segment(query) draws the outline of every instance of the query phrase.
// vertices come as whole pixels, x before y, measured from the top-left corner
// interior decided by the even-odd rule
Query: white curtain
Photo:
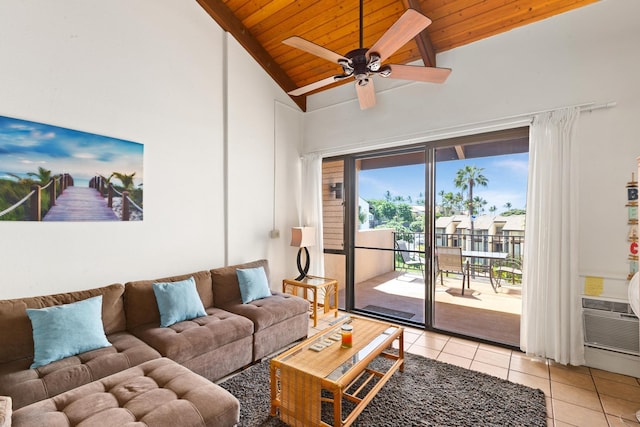
[[[580,110],[576,107],[542,113],[534,117],[530,130],[529,165],[529,179],[523,269],[524,269],[521,329],[521,349],[529,355],[545,357],[563,364],[584,365],[584,353],[581,314],[580,291],[577,263],[578,202],[577,198],[578,176],[576,156],[577,145],[574,139],[575,129]]]
[[[317,276],[324,277],[323,229],[322,194],[322,157],[318,154],[309,154],[302,157],[302,175],[301,179],[302,183],[301,188],[302,192],[301,199],[302,226],[311,226],[316,228],[316,245],[308,248],[310,253],[310,274]]]

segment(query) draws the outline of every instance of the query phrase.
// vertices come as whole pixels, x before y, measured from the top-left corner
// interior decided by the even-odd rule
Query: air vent
[[[585,346],[593,347],[635,355],[640,355],[639,321],[632,311],[628,303],[602,300],[587,298],[582,298]]]
[[[583,308],[600,310],[613,312],[618,313],[633,314],[630,305],[628,303],[603,300],[588,298],[582,298],[582,304]]]

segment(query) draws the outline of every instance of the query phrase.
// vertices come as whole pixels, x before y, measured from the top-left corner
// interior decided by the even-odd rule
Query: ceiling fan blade
[[[369,50],[367,54],[376,52],[380,57],[380,62],[382,62],[410,40],[431,24],[431,20],[425,16],[413,9],[407,9],[404,13],[383,35]]]
[[[388,78],[418,81],[436,83],[444,83],[450,74],[452,70],[447,68],[428,67],[420,66],[403,65],[393,64],[388,64],[391,69],[391,73]]]
[[[371,107],[375,106],[376,102],[375,91],[373,80],[371,77],[366,85],[362,85],[356,80],[356,90],[361,110],[364,110]]]
[[[315,82],[288,92],[289,95],[295,96],[299,96],[312,91],[316,89],[320,88],[341,80],[342,77],[338,75],[339,76],[332,76]]]
[[[339,60],[346,60],[343,56],[330,50],[297,36],[292,36],[282,41],[282,43],[286,44],[293,47],[307,52],[319,57],[327,60],[334,63],[339,63]]]

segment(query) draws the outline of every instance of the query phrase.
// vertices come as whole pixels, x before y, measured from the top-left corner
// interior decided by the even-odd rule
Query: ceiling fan
[[[348,52],[344,56],[297,36],[293,36],[283,40],[283,43],[337,64],[342,67],[343,73],[334,75],[288,92],[289,95],[298,96],[350,77],[354,77],[356,90],[360,106],[363,110],[371,107],[376,104],[375,92],[372,77],[376,75],[389,78],[436,83],[443,83],[451,73],[451,69],[434,67],[389,64],[381,65],[385,60],[401,47],[431,24],[431,20],[414,9],[407,9],[403,14],[381,37],[371,48],[363,48],[363,0],[360,0],[360,48]]]

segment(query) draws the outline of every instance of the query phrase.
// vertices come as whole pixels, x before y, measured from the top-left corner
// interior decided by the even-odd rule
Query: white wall
[[[272,289],[281,290],[281,279],[297,275],[295,260],[296,250],[290,246],[290,227],[298,225],[297,216],[298,205],[294,196],[300,178],[299,163],[302,138],[302,125],[303,115],[292,101],[233,38],[229,37],[229,70],[228,77],[229,99],[228,107],[229,119],[229,219],[229,265],[269,256]],[[270,230],[279,230],[279,238],[270,238]]]
[[[293,105],[256,64],[247,64],[244,51],[232,40],[227,41],[224,33],[196,2],[178,2],[166,0],[114,0],[107,2],[83,2],[71,0],[40,2],[9,0],[0,2],[0,115],[35,121],[138,142],[144,144],[144,221],[140,223],[54,223],[0,222],[0,299],[81,289],[136,279],[153,278],[224,265],[226,256],[233,263],[268,257],[276,274],[288,270],[292,256],[279,239],[269,240],[274,187],[273,178],[273,147],[277,145],[277,164],[299,157],[294,136],[300,132],[300,114],[279,113],[278,136],[274,142],[274,98]],[[275,192],[280,211],[277,224],[282,232],[296,216],[296,209],[283,203],[288,182],[296,177],[278,174]],[[230,72],[228,122],[229,138],[225,140],[224,57],[224,45],[228,43]],[[228,170],[229,204],[225,203],[224,155],[226,143],[229,148]],[[250,83],[249,97],[239,82]],[[225,234],[225,214],[229,219],[229,233]]]
[[[437,65],[454,69],[445,85],[376,80],[378,106],[361,112],[354,98],[356,89],[350,84],[311,96],[308,103],[310,112],[305,117],[304,150],[311,152],[339,153],[369,147],[433,140],[459,133],[475,133],[494,126],[503,127],[522,120],[506,118],[538,111],[592,102],[598,103],[617,102],[616,108],[582,114],[579,122],[580,196],[580,243],[579,266],[581,274],[627,277],[626,183],[630,180],[640,148],[637,123],[640,116],[640,50],[637,45],[640,35],[637,17],[640,13],[640,2],[633,0],[600,2],[524,27],[440,54],[437,59]]]

